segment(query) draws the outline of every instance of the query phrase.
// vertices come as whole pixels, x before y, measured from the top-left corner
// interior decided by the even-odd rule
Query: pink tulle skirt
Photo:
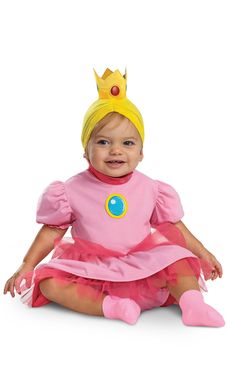
[[[201,290],[207,291],[204,280],[209,279],[212,269],[211,265],[195,256],[187,249],[183,235],[177,227],[170,223],[165,223],[155,227],[155,232],[150,234],[141,242],[131,249],[125,254],[106,248],[99,244],[77,238],[56,239],[52,258],[48,263],[39,265],[34,271],[21,276],[22,281],[26,280],[25,284],[21,284],[21,298],[23,303],[33,307],[38,307],[52,302],[41,293],[40,286],[41,281],[53,277],[61,286],[73,283],[76,287],[78,298],[89,298],[93,300],[100,299],[107,294],[122,297],[129,297],[136,301],[144,311],[159,306],[166,306],[178,302],[170,295],[167,285],[176,285],[179,277],[190,276],[196,276]]]

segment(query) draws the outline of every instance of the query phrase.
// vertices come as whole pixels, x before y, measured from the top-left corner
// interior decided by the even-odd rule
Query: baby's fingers
[[[13,297],[15,297],[14,289],[15,283],[15,281],[13,277],[12,279],[10,279],[8,288],[8,292],[9,290],[11,295]]]
[[[9,288],[10,280],[9,280],[5,283],[4,290],[4,294],[6,294],[7,293]]]
[[[31,271],[27,273],[25,277],[26,283],[26,287],[29,288],[31,287],[33,275],[34,271]]]
[[[212,271],[211,280],[215,280],[218,276],[218,273],[216,269]]]
[[[23,279],[22,275],[21,277],[20,275],[15,281],[15,288],[18,294],[21,294],[21,289],[20,285]]]
[[[29,271],[29,272],[23,274],[18,277],[15,281],[15,287],[18,294],[22,294],[20,293],[23,292],[27,289],[31,287],[32,279],[33,275],[33,271]],[[24,282],[22,285],[22,281],[24,280]]]
[[[223,274],[222,267],[218,261],[215,261],[214,264],[214,270],[212,272],[211,279],[214,280],[219,276],[221,278]]]
[[[223,272],[221,264],[215,259],[214,264],[215,269],[217,272],[217,276],[215,277],[219,276],[221,278],[223,274]]]
[[[222,277],[223,275],[223,269],[220,263],[219,264],[219,276]]]
[[[14,296],[14,281],[13,284],[13,290],[12,287],[12,278],[10,278],[6,283],[4,289],[4,294],[5,294],[9,291],[11,294],[13,298]]]

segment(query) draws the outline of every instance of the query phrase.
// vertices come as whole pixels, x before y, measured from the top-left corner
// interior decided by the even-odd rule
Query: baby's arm
[[[199,240],[195,237],[194,236],[183,223],[182,221],[178,221],[178,222],[174,224],[182,233],[185,239],[187,249],[189,250],[198,257],[204,259],[210,263],[212,267],[212,272],[211,276],[210,276],[212,280],[216,279],[218,276],[222,278],[223,272],[222,267],[220,263],[211,252],[207,250]]]
[[[201,242],[191,233],[181,220],[174,224],[180,230],[183,235],[186,242],[187,248],[188,249],[194,254],[199,257],[200,256],[203,254],[206,249],[205,248]]]
[[[33,268],[42,260],[49,254],[54,247],[54,242],[57,237],[62,238],[66,232],[67,230],[68,229],[53,228],[46,225],[43,225],[42,227],[36,236],[33,242],[25,256],[23,260],[23,264],[24,263],[30,264]]]
[[[4,288],[4,295],[9,291],[12,297],[15,297],[14,291],[16,279],[21,275],[34,269],[38,263],[46,257],[51,251],[54,247],[54,242],[57,237],[62,238],[68,229],[53,228],[46,225],[43,225],[36,236],[32,244],[23,259],[23,263],[21,265],[17,270],[7,281]]]

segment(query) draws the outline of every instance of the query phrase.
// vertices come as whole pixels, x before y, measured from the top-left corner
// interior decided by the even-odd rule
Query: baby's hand
[[[208,279],[215,280],[218,276],[221,278],[223,274],[223,272],[221,264],[219,262],[211,252],[204,248],[199,257],[202,259],[207,261],[212,267],[211,276],[206,279]]]
[[[20,284],[23,279],[24,279],[23,275],[27,272],[33,271],[34,269],[32,265],[25,263],[23,263],[19,268],[7,281],[4,288],[4,293],[5,295],[8,291],[12,295],[10,296],[15,297],[14,289],[16,289],[16,291],[19,295],[20,293]],[[28,289],[31,285],[32,276],[30,277],[25,278],[26,282],[26,286]],[[29,275],[31,275],[30,272]]]

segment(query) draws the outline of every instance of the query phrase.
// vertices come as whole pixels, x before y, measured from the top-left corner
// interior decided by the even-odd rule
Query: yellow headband
[[[123,77],[118,69],[113,72],[107,68],[101,78],[97,74],[94,69],[99,99],[92,104],[88,109],[84,117],[81,139],[84,149],[85,149],[93,130],[97,123],[110,112],[117,112],[125,116],[133,123],[140,135],[143,143],[144,141],[144,126],[142,116],[137,107],[126,97],[127,81],[127,73],[126,69]]]

